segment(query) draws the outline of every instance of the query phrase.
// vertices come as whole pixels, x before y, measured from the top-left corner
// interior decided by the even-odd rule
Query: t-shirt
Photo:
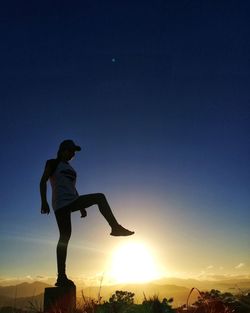
[[[71,166],[68,162],[66,162],[60,161],[56,169],[50,178],[50,181],[52,189],[52,206],[54,210],[55,211],[71,203],[76,200],[79,196],[79,195],[75,187],[76,183],[76,179],[77,175],[75,170]]]

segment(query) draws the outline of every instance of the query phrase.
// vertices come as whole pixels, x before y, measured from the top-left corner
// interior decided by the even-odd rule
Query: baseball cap
[[[73,140],[67,139],[69,140],[66,140],[62,141],[59,147],[59,151],[61,151],[65,150],[72,149],[76,151],[81,151],[81,147],[75,144]]]

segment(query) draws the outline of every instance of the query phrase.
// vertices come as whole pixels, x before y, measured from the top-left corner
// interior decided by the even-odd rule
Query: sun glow
[[[153,280],[160,278],[160,272],[156,265],[152,254],[149,248],[142,243],[134,242],[129,242],[118,247],[114,252],[112,256],[110,276],[116,283],[141,283]]]

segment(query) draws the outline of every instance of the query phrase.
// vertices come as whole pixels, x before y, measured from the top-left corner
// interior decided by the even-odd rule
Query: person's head
[[[62,160],[67,161],[71,160],[75,155],[76,150],[77,151],[81,151],[81,147],[76,145],[73,141],[68,139],[69,140],[65,140],[60,144],[59,149],[57,153],[57,158]]]

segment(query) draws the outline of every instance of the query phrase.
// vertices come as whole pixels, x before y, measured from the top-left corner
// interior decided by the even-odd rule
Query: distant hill
[[[33,307],[37,309],[36,311],[41,311],[43,306],[43,299],[44,295],[42,292],[42,294],[35,296],[30,297],[12,298],[7,297],[3,296],[0,296],[0,307],[8,307],[17,308],[26,309],[31,307],[31,304],[33,304]]]
[[[37,282],[29,283],[25,282],[14,286],[10,286],[0,287],[0,294],[1,296],[5,296],[10,298],[14,298],[29,297],[36,296],[44,292],[44,289],[51,286],[42,282]]]
[[[177,305],[185,303],[186,300],[189,293],[190,289],[181,286],[171,285],[158,285],[151,283],[146,284],[130,284],[107,286],[102,286],[100,294],[103,300],[108,300],[111,296],[116,290],[120,290],[129,291],[135,293],[135,303],[141,303],[144,299],[145,296],[148,299],[156,294],[160,299],[167,298],[174,298],[174,304]],[[78,288],[78,292],[77,296],[81,299],[81,291],[85,297],[88,297],[97,299],[98,297],[99,287],[87,287],[83,288]]]
[[[190,289],[194,287],[195,287],[201,290],[206,290],[217,289],[223,292],[226,292],[237,293],[242,289],[246,290],[250,290],[250,279],[242,278],[234,278],[215,280],[214,281],[210,280],[200,280],[190,279],[170,278],[165,278],[154,282],[159,285],[170,284],[174,284],[179,286],[183,286]]]
[[[12,298],[0,295],[0,307],[5,306],[14,306],[14,302]]]
[[[26,283],[26,282],[14,286],[10,286],[0,287],[0,307],[5,307],[9,306],[11,307],[25,309],[29,307],[31,302],[38,310],[43,306],[43,301],[44,289],[51,286],[47,284],[40,282]]]

